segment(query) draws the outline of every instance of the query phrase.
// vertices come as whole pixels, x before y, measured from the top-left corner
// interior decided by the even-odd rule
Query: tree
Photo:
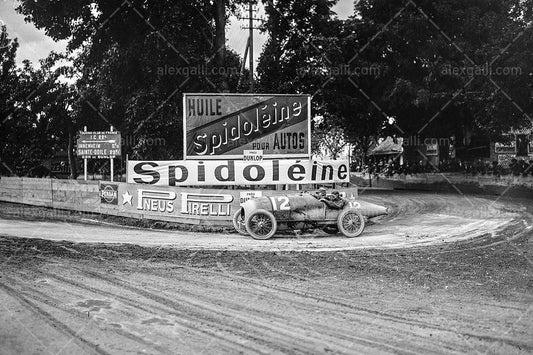
[[[323,121],[315,123],[312,135],[312,143],[313,141],[312,150],[313,154],[321,157],[335,160],[339,158],[340,154],[344,151],[349,144],[347,141],[343,128],[338,126],[331,126]]]
[[[349,21],[355,30],[345,49],[354,48],[351,52],[344,51],[348,56],[374,63],[383,69],[377,83],[382,95],[371,96],[384,111],[395,117],[397,125],[404,135],[416,135],[420,132],[433,137],[449,136],[465,130],[479,129],[486,136],[496,137],[507,131],[512,126],[519,127],[530,123],[522,111],[531,112],[531,99],[525,92],[532,68],[531,59],[531,42],[533,37],[531,31],[525,31],[531,21],[531,1],[513,0],[499,1],[457,0],[429,1],[425,0],[417,2],[364,0],[356,3],[356,16]],[[520,67],[522,72],[517,75],[494,75],[466,74],[492,62],[494,67]],[[361,55],[355,55],[362,44],[367,45]],[[508,47],[508,52],[499,52]]]
[[[236,53],[225,48],[224,28],[226,11],[233,11],[238,1],[155,1],[133,0],[127,2],[100,0],[63,0],[38,4],[30,0],[23,0],[18,10],[38,28],[42,29],[55,40],[69,39],[68,49],[74,53],[80,52],[73,59],[73,65],[79,76],[76,86],[78,98],[72,106],[77,128],[87,125],[91,130],[108,129],[110,124],[119,129],[130,144],[122,152],[136,158],[180,158],[182,154],[182,105],[181,94],[185,92],[203,92],[236,91],[240,59]],[[161,145],[149,144],[157,140],[165,143]]]
[[[10,174],[14,174],[14,168],[10,158],[12,158],[12,151],[11,147],[12,143],[12,138],[9,131],[14,124],[14,120],[13,116],[16,109],[16,99],[18,83],[16,64],[15,60],[18,44],[16,40],[11,40],[8,36],[6,26],[0,27],[0,37],[1,41],[0,52],[0,141],[0,171]]]
[[[317,130],[313,137],[315,140],[325,138],[325,132],[339,132],[334,127],[342,127],[346,141],[356,147],[365,146],[358,151],[366,151],[387,121],[387,117],[365,97],[366,93],[375,96],[381,95],[382,84],[376,85],[377,75],[362,78],[366,81],[359,83],[360,90],[353,85],[350,70],[369,62],[359,60],[351,63],[350,59],[362,46],[355,21],[342,21],[337,19],[331,9],[337,1],[319,0],[308,0],[304,1],[288,1],[270,2],[266,4],[267,21],[263,28],[268,34],[268,39],[258,65],[262,90],[267,92],[298,93],[313,94],[313,113],[324,117],[324,123]]]
[[[42,164],[57,152],[66,148],[68,140],[72,133],[69,114],[67,105],[69,101],[69,85],[58,81],[60,73],[54,68],[61,57],[54,53],[40,62],[40,69],[36,69],[26,60],[21,68],[17,68],[14,61],[17,47],[16,41],[10,41],[6,48],[0,49],[2,66],[0,90],[3,105],[1,109],[3,119],[1,133],[1,153],[0,158],[3,168],[8,174],[37,176],[46,175],[50,173]],[[76,175],[76,170],[71,168],[72,176]]]
[[[348,140],[364,153],[378,136],[392,135],[430,137],[446,137],[455,136],[464,144],[468,144],[470,135],[476,131],[487,137],[496,138],[513,127],[529,126],[533,107],[531,98],[533,31],[528,29],[531,24],[533,0],[507,0],[503,1],[455,0],[407,2],[403,0],[364,0],[356,2],[354,16],[345,21],[338,20],[332,15],[329,1],[308,0],[304,1],[268,2],[265,29],[269,36],[258,68],[263,88],[277,92],[313,94],[313,109],[318,115],[327,113],[331,124],[342,127]],[[516,75],[473,75],[464,75],[463,71],[477,70],[490,61],[495,67],[520,69]]]
[[[289,1],[265,1],[265,8],[267,20],[263,26],[262,30],[268,33],[268,38],[260,58],[257,69],[260,79],[259,83],[260,89],[266,92],[295,93],[307,93],[319,95],[330,60],[325,54],[325,49],[336,45],[336,25],[331,8],[338,0],[291,0]],[[315,108],[319,108],[318,100]]]

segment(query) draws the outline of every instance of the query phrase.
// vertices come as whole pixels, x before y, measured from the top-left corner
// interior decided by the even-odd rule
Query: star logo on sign
[[[122,193],[123,201],[123,205],[126,205],[124,204],[129,203],[131,207],[132,203],[132,197],[133,197],[127,190],[123,195]]]

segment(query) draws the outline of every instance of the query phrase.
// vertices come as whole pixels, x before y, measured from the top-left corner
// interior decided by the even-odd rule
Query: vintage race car
[[[278,229],[291,229],[296,230],[321,228],[329,234],[334,234],[340,232],[347,237],[357,237],[362,233],[365,227],[365,217],[369,218],[387,214],[387,208],[381,206],[370,204],[363,205],[353,199],[349,200],[343,209],[333,209],[309,194],[298,194],[294,195],[286,195],[254,198],[245,202],[239,210],[233,215],[233,224],[238,233],[251,236],[256,239],[270,239]]]

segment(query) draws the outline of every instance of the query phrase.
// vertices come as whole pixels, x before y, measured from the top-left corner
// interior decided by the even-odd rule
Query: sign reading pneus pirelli
[[[311,154],[310,135],[310,95],[244,94],[184,94],[183,102],[184,112],[184,159],[242,159],[245,150],[262,150],[265,159],[280,158],[310,158]]]

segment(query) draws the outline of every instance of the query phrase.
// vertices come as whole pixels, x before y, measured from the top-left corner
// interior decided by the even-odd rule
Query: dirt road
[[[521,303],[501,303],[471,296],[458,301],[452,292],[441,291],[429,293],[421,288],[395,290],[383,295],[379,286],[373,290],[379,298],[374,304],[360,287],[366,284],[352,285],[343,282],[337,283],[335,278],[282,283],[257,277],[244,277],[232,272],[206,270],[172,264],[146,264],[122,265],[94,262],[78,265],[74,262],[55,262],[13,270],[3,277],[0,286],[0,299],[5,311],[2,316],[2,343],[15,353],[115,353],[144,352],[181,353],[248,352],[269,353],[273,351],[305,353],[322,352],[347,353],[435,353],[485,351],[496,353],[527,352],[533,350],[531,335],[531,318],[517,321],[527,311]]]
[[[129,243],[147,246],[162,245],[185,249],[247,250],[268,251],[308,250],[321,251],[349,250],[373,248],[400,248],[456,242],[487,234],[493,235],[504,229],[520,216],[523,207],[485,198],[447,195],[397,193],[393,194],[364,196],[363,200],[392,208],[392,215],[376,219],[368,226],[360,237],[352,239],[346,238],[340,235],[332,236],[320,231],[311,233],[299,234],[297,238],[292,235],[280,235],[270,240],[256,240],[233,233],[207,233],[160,230],[150,230],[112,225],[68,223],[60,223],[43,220],[0,219],[0,229],[3,235],[54,240],[97,243]],[[532,228],[533,223],[524,218],[525,228]],[[92,221],[85,218],[86,223]]]
[[[211,250],[205,247],[177,248],[174,241],[162,246],[102,243],[94,244],[36,239],[37,234],[28,239],[0,233],[1,276],[0,281],[0,335],[1,353],[13,354],[70,353],[102,354],[143,353],[398,353],[402,354],[455,353],[520,354],[533,353],[533,288],[531,227],[533,220],[533,203],[526,201],[493,201],[481,198],[475,200],[480,210],[462,208],[458,197],[444,196],[437,197],[423,194],[409,197],[405,205],[396,204],[396,213],[368,229],[371,235],[390,224],[389,230],[396,224],[408,228],[413,221],[441,215],[440,222],[453,229],[455,240],[436,240],[429,223],[415,239],[420,243],[406,243],[403,248],[385,249],[368,245],[357,249],[319,252],[315,249],[245,250],[241,247],[230,250]],[[469,226],[453,226],[459,220],[483,220],[482,213],[491,215],[496,224],[477,225],[483,230],[471,234]],[[336,243],[337,238],[308,236],[303,238],[280,238],[272,240],[283,244],[305,240]],[[63,239],[76,239],[65,224],[51,222]],[[413,237],[391,232],[399,243]],[[104,227],[109,236],[116,227]],[[373,196],[375,203],[387,197]],[[24,235],[27,231],[22,227],[18,233]],[[397,196],[387,200],[393,205]],[[405,206],[422,206],[417,210]]]

